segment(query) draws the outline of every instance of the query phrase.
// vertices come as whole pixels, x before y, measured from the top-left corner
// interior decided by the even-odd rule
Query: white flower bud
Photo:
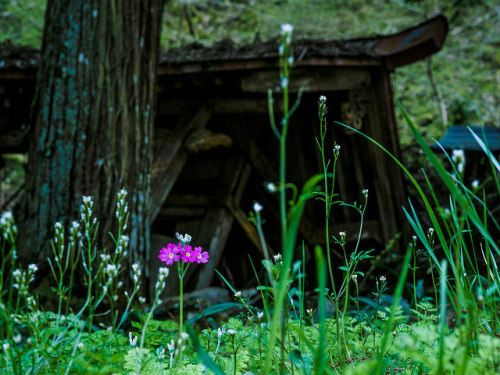
[[[280,29],[281,35],[288,36],[286,35],[291,35],[293,31],[293,26],[287,23],[281,25],[281,31]]]

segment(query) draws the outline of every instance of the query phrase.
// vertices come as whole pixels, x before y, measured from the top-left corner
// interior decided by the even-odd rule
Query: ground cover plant
[[[147,305],[140,291],[144,265],[134,264],[127,270],[123,262],[128,251],[127,223],[128,219],[127,191],[123,189],[118,192],[116,209],[117,233],[110,234],[113,245],[108,249],[97,249],[95,241],[100,222],[93,214],[93,197],[83,196],[79,219],[66,228],[59,222],[54,225],[53,253],[49,262],[57,302],[54,311],[45,310],[30,286],[37,277],[38,265],[20,266],[17,261],[16,242],[17,229],[11,212],[4,212],[0,218],[1,233],[0,296],[0,367],[5,374],[209,374],[381,374],[392,373],[415,374],[495,374],[500,371],[499,304],[499,276],[497,262],[500,250],[494,234],[500,227],[485,202],[486,186],[480,182],[468,188],[462,180],[463,156],[448,157],[452,172],[448,172],[420,135],[408,114],[401,108],[413,135],[449,193],[449,200],[442,202],[431,192],[429,197],[404,165],[395,159],[419,193],[433,227],[424,227],[411,202],[404,207],[414,232],[400,265],[399,278],[392,283],[383,274],[378,276],[370,296],[360,296],[358,285],[364,276],[359,266],[377,255],[370,249],[362,249],[360,240],[350,252],[346,247],[346,232],[326,240],[326,248],[315,247],[316,279],[315,285],[306,285],[304,254],[296,254],[298,225],[307,200],[320,199],[325,205],[325,223],[328,229],[331,211],[340,205],[349,205],[362,219],[371,193],[362,189],[359,203],[343,202],[335,191],[335,166],[343,151],[338,145],[330,145],[327,136],[327,104],[325,96],[318,98],[318,121],[322,131],[317,143],[322,155],[323,172],[313,176],[299,189],[286,179],[286,144],[290,117],[300,102],[300,93],[293,104],[288,91],[293,63],[292,25],[284,24],[281,29],[280,47],[280,79],[284,108],[280,121],[276,121],[273,109],[273,94],[269,91],[270,124],[280,144],[280,180],[268,184],[269,193],[280,194],[282,252],[272,258],[265,250],[262,264],[248,264],[255,269],[263,304],[256,307],[227,281],[242,312],[203,330],[196,322],[184,323],[182,309],[183,279],[188,267],[202,267],[209,255],[187,234],[177,234],[178,242],[167,244],[156,253],[165,266],[160,269],[153,299]],[[153,316],[172,265],[180,278],[180,315],[178,320],[156,320]],[[475,136],[491,163],[493,187],[500,193],[500,166],[480,137]],[[252,218],[265,247],[265,208],[256,201]],[[420,295],[417,274],[421,272],[425,263],[433,283],[431,295]],[[343,249],[344,259],[340,265],[331,259],[330,242]],[[305,292],[313,288],[318,297],[317,307],[306,309]],[[82,284],[85,297],[80,303],[74,305],[72,295],[76,281]],[[266,278],[258,278],[260,267],[264,267]],[[333,314],[327,313],[327,303],[334,306]],[[78,281],[78,270],[83,270],[83,279]],[[130,282],[121,282],[128,273]]]

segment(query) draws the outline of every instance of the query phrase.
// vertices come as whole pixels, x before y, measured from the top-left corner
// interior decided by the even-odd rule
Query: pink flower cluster
[[[195,247],[194,249],[189,245],[183,245],[180,243],[177,245],[170,243],[167,246],[162,248],[158,257],[161,261],[166,263],[166,265],[170,265],[181,260],[185,263],[207,263],[209,258],[208,252],[202,251],[202,247]]]

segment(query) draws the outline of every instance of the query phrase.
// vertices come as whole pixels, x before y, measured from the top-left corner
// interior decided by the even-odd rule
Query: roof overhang
[[[355,39],[339,41],[299,40],[293,43],[296,67],[383,67],[390,71],[400,66],[412,63],[427,57],[439,51],[443,46],[448,30],[447,19],[443,16],[437,16],[416,26],[391,35]],[[260,42],[238,48],[227,42],[222,42],[210,47],[195,44],[165,51],[161,54],[159,70],[160,76],[236,71],[247,71],[279,68],[279,61],[277,48],[278,40],[267,42]],[[37,50],[27,47],[17,47],[9,44],[0,49],[0,79],[35,79],[37,70],[39,54]]]
[[[425,58],[439,51],[443,46],[448,30],[448,23],[444,16],[439,15],[414,27],[389,35],[339,41],[300,40],[293,43],[294,54],[297,67],[371,67],[375,66],[384,67],[391,71],[400,66],[412,63]],[[198,44],[172,49],[163,53],[160,64],[160,75],[171,75],[246,70],[275,69],[279,67],[279,58],[277,49],[278,41],[274,41],[246,46],[238,49],[226,42],[220,43],[212,47],[203,47]]]

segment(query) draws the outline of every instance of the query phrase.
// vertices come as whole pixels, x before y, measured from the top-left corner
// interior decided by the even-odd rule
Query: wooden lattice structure
[[[269,193],[263,184],[278,181],[278,143],[269,125],[267,94],[269,87],[275,91],[275,111],[279,112],[280,103],[277,41],[256,44],[238,49],[224,42],[210,49],[194,45],[164,52],[159,69],[157,121],[155,129],[151,211],[153,254],[177,232],[189,232],[195,241],[210,251],[211,261],[206,266],[197,268],[197,277],[191,277],[191,289],[210,285],[216,267],[222,267],[237,284],[254,276],[246,254],[260,254],[260,245],[256,231],[247,218],[255,199],[264,206],[265,230],[271,251],[279,252],[278,196]],[[336,42],[318,41],[299,41],[294,44],[295,63],[290,86],[292,101],[301,87],[304,91],[300,105],[291,120],[288,149],[288,178],[299,187],[313,174],[321,171],[320,157],[315,140],[319,136],[318,97],[325,94],[328,107],[328,139],[330,150],[334,142],[341,145],[341,155],[337,168],[336,190],[345,202],[362,201],[361,189],[369,189],[370,195],[362,239],[382,247],[398,233],[407,234],[401,207],[407,199],[401,171],[381,150],[358,135],[334,124],[333,120],[344,122],[369,135],[399,158],[400,150],[394,111],[390,75],[395,68],[427,57],[442,47],[447,31],[446,19],[437,17],[420,25],[393,35]],[[0,60],[0,152],[26,151],[27,116],[34,89],[37,55],[27,50]],[[320,202],[310,202],[306,208],[299,234],[307,247],[324,243],[324,210]],[[349,240],[355,240],[359,227],[359,216],[346,207],[336,206],[333,214],[331,234],[346,230]],[[154,254],[151,260],[151,269],[157,268],[159,263]]]

